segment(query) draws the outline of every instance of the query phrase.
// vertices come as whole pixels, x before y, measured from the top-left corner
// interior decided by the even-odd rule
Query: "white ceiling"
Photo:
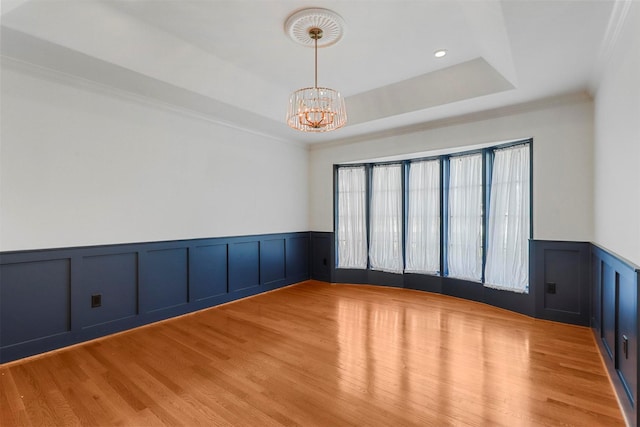
[[[228,0],[2,0],[2,55],[29,62],[172,104],[221,122],[277,138],[308,143],[321,143],[496,108],[594,88],[615,24],[617,5],[616,0],[564,1],[522,0],[367,0],[345,1]],[[346,98],[349,122],[345,128],[327,134],[305,134],[288,128],[283,120],[290,92],[313,84],[313,50],[290,41],[284,31],[284,22],[291,13],[306,7],[326,7],[340,14],[346,23],[345,35],[338,44],[319,50],[319,84],[340,90]],[[432,53],[439,48],[448,49],[448,56],[437,60]]]

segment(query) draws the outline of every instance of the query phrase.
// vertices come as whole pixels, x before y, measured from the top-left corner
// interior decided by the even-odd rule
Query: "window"
[[[369,261],[372,269],[396,273],[401,273],[403,269],[402,246],[402,226],[403,222],[402,199],[402,165],[397,163],[392,165],[377,165],[373,167],[372,178],[370,232],[370,238]]]
[[[366,219],[366,181],[365,166],[360,167],[342,167],[338,169],[338,213],[337,228],[338,250],[338,267],[345,268],[365,269],[367,264]]]
[[[501,289],[506,289],[521,293],[528,292],[528,242],[530,226],[530,169],[529,148],[527,144],[518,146],[495,150],[492,172],[490,196],[490,205],[488,215],[488,243],[485,276],[486,286]]]
[[[487,287],[528,294],[529,264],[529,239],[531,235],[531,139],[483,149],[425,159],[406,160],[401,162],[360,165],[337,166],[336,201],[336,237],[338,256],[337,268],[356,268],[398,273],[427,274],[479,282]]]
[[[410,162],[409,167],[408,192],[408,208],[406,240],[406,272],[438,274],[440,270],[440,160],[434,160]]]
[[[448,262],[448,275],[452,277],[481,281],[482,277],[482,244],[483,240],[482,229],[483,218],[482,211],[482,154],[451,157],[450,162],[448,197]]]

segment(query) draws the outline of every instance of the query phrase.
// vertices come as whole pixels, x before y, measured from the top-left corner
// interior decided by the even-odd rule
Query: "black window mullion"
[[[441,156],[440,161],[440,214],[441,218],[440,225],[440,275],[444,277],[448,275],[448,270],[447,266],[448,260],[448,209],[449,187],[449,156]]]
[[[403,161],[402,166],[402,213],[402,248],[403,270],[406,269],[406,246],[408,227],[408,208],[409,199],[408,194],[409,188],[408,181],[410,162],[408,161]]]
[[[482,256],[482,275],[481,279],[482,283],[485,283],[485,274],[487,254],[489,235],[488,237],[490,207],[491,179],[493,166],[494,150],[492,149],[485,149],[483,152],[483,176],[482,189],[483,193],[482,198],[482,233],[483,237]]]
[[[365,166],[366,180],[366,192],[365,190],[366,198],[365,204],[366,216],[366,225],[367,259],[367,270],[370,270],[370,259],[369,255],[370,247],[370,217],[372,194],[372,167],[370,163]]]
[[[529,234],[530,232],[529,238],[533,239],[534,234],[533,233],[533,187],[534,183],[533,176],[533,139],[528,140],[529,148],[529,166],[530,170],[529,179],[529,188],[530,194],[529,192],[530,201],[529,199],[530,204],[529,209],[530,207],[529,215],[530,227]]]
[[[339,238],[338,234],[339,226],[338,221],[339,223],[338,203],[339,205],[339,191],[338,174],[339,166],[334,164],[333,183],[334,195],[333,199],[334,229],[334,266],[338,266],[338,251],[339,243],[338,245]]]

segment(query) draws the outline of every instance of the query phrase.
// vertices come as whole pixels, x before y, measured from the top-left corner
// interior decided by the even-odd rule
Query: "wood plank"
[[[431,425],[512,426],[517,425],[608,426],[625,425],[590,329],[538,320],[475,302],[417,291],[362,285],[331,285],[314,280],[47,354],[0,366],[0,425],[260,425],[285,426],[318,425]]]

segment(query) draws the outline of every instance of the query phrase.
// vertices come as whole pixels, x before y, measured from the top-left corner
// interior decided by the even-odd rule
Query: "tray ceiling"
[[[146,0],[128,1],[106,0],[2,0],[2,55],[46,67],[183,108],[217,121],[280,139],[318,143],[490,109],[588,89],[594,80],[615,15],[616,1],[424,1],[330,1],[322,2],[263,0]],[[345,35],[337,44],[319,50],[319,84],[340,90],[345,97],[350,121],[344,129],[325,134],[302,134],[288,128],[284,120],[289,93],[313,83],[313,50],[290,41],[284,30],[284,22],[291,13],[305,7],[331,8],[345,19]],[[443,58],[435,58],[433,52],[444,47],[449,53]]]

